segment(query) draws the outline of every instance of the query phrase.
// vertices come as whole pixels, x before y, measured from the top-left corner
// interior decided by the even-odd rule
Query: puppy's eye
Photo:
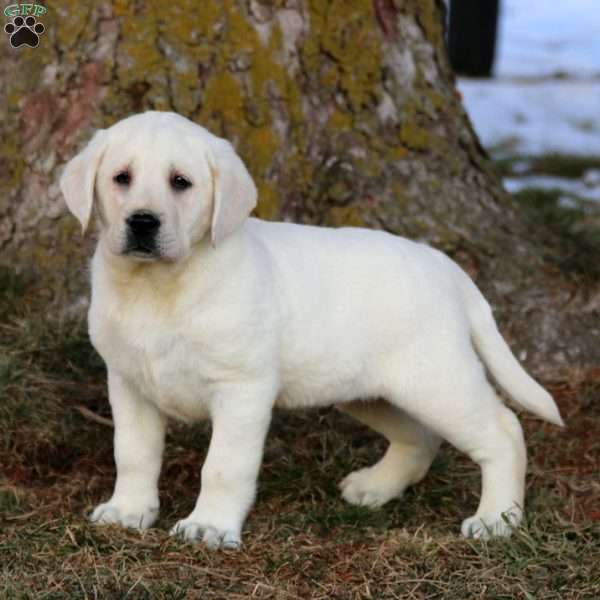
[[[131,174],[127,171],[122,171],[113,177],[113,181],[115,181],[118,185],[123,186],[128,186],[131,182]]]
[[[171,187],[177,191],[182,191],[192,186],[192,184],[189,180],[184,177],[180,175],[173,175],[170,180]]]

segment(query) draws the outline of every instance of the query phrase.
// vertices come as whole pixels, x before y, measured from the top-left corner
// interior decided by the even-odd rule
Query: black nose
[[[126,223],[134,235],[148,235],[154,233],[159,228],[161,223],[158,217],[148,212],[135,212],[126,219]]]

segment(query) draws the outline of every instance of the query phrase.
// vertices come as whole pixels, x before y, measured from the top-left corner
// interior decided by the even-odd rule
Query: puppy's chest
[[[90,335],[94,345],[105,361],[109,369],[113,369],[126,379],[144,398],[153,403],[166,415],[185,421],[193,421],[207,417],[207,403],[212,393],[214,381],[214,369],[211,365],[210,352],[206,347],[201,335],[185,332],[171,323],[165,323],[155,318],[144,318],[142,314],[132,318],[115,318],[99,315],[95,319],[90,316]]]

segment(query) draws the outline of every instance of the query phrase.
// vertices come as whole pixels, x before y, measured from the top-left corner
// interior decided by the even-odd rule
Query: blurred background
[[[450,55],[455,69],[461,75],[458,84],[467,111],[483,145],[503,167],[504,185],[511,192],[533,187],[560,195],[564,203],[588,200],[600,202],[600,8],[597,0],[573,0],[567,3],[535,0],[455,0],[451,5],[450,28]],[[496,45],[494,54],[493,32],[497,15]],[[478,79],[464,76],[470,74],[490,77]]]

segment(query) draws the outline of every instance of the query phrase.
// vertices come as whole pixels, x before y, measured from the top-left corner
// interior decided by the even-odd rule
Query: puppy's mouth
[[[127,249],[123,254],[126,256],[134,258],[139,260],[143,260],[148,261],[157,260],[161,258],[160,254],[158,252],[149,250],[141,247]]]
[[[148,241],[132,238],[127,241],[126,246],[122,253],[125,256],[143,260],[157,260],[161,258],[161,254],[153,241]]]

